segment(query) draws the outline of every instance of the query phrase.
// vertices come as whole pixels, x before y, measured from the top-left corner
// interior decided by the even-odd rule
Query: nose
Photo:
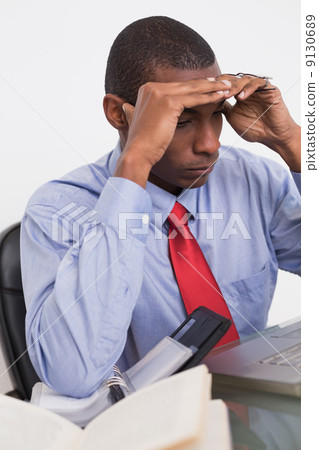
[[[193,145],[193,149],[194,153],[205,153],[211,155],[218,151],[220,147],[219,135],[214,128],[210,122],[199,127],[198,128],[195,135]]]

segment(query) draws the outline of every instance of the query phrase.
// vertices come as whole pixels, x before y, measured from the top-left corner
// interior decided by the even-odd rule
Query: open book
[[[175,449],[206,449],[217,448],[221,450],[231,449],[231,442],[227,408],[221,400],[210,400],[211,384],[211,377],[206,366],[201,365],[157,382],[135,392],[117,403],[94,419],[84,430],[58,415],[33,405],[2,395],[0,397],[0,448],[20,450],[98,450],[104,448],[123,450]]]
[[[121,373],[118,368],[114,366],[113,376],[106,379],[96,391],[88,397],[82,398],[75,398],[63,395],[53,390],[42,382],[36,383],[32,390],[31,403],[49,410],[60,415],[78,425],[84,427],[98,415],[124,397],[136,391],[173,374],[178,369],[193,355],[194,351],[175,340],[170,337],[166,336],[139,361],[125,372]]]

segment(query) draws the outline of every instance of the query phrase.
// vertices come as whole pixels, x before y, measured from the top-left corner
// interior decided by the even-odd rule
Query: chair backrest
[[[25,319],[26,311],[22,286],[20,262],[20,224],[18,223],[4,230],[0,235],[0,322],[1,344],[2,349],[7,366],[10,367],[9,374],[14,388],[20,395],[24,399],[30,399],[32,388],[39,379],[35,372],[28,355],[26,351],[25,328]]]

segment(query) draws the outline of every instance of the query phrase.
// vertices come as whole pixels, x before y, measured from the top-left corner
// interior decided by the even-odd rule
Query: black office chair
[[[1,346],[7,366],[10,367],[9,374],[14,390],[7,394],[18,398],[30,400],[32,388],[36,382],[40,381],[31,363],[26,349],[25,330],[25,318],[26,312],[21,278],[20,257],[20,222],[4,230],[0,235],[0,324]]]

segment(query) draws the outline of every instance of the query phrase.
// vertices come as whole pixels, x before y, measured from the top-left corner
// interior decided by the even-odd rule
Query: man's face
[[[222,103],[203,105],[190,109],[185,109],[181,115],[173,138],[162,159],[153,167],[149,177],[149,181],[173,194],[177,195],[181,190],[181,188],[192,188],[199,187],[205,184],[212,169],[214,164],[218,158],[218,150],[220,146],[219,138],[222,127]],[[201,78],[218,77],[221,73],[218,65],[216,61],[215,64],[208,68],[199,70],[180,70],[172,68],[165,68],[158,69],[155,81],[160,82],[171,82],[191,80]]]

